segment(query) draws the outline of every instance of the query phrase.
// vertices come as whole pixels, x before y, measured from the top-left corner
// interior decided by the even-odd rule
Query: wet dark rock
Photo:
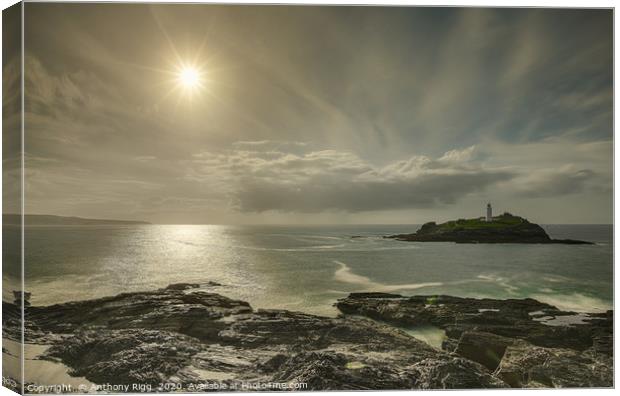
[[[23,305],[27,306],[30,305],[31,292],[15,291],[14,289],[13,293],[14,297],[14,301],[13,303],[18,306],[21,306],[23,301]]]
[[[351,359],[342,353],[324,352],[313,352],[295,354],[280,367],[284,368],[273,376],[275,381],[302,383],[308,384],[309,389],[338,390],[399,389],[409,389],[413,387],[413,379],[401,378],[393,368],[372,366],[359,362],[354,362],[347,367]]]
[[[501,361],[505,351],[508,346],[514,343],[514,339],[500,336],[490,333],[473,331],[463,333],[457,343],[454,352],[459,355],[481,364],[490,370],[494,371],[498,366]]]
[[[421,389],[487,388],[503,388],[508,386],[505,382],[494,376],[483,368],[480,364],[461,358],[453,358],[448,360],[427,359],[415,364],[414,367],[416,373],[417,383]]]
[[[145,384],[156,385],[189,364],[191,357],[201,350],[201,343],[196,339],[179,334],[162,331],[129,329],[127,330],[102,330],[77,332],[70,337],[66,337],[51,347],[44,357],[50,360],[58,360],[72,368],[71,375],[85,377],[95,383],[130,384]]]
[[[441,349],[448,352],[454,352],[456,349],[458,345],[458,339],[447,337],[445,337],[441,345]]]
[[[442,349],[483,365],[497,377],[514,387],[543,387],[612,386],[613,368],[612,360],[613,348],[613,311],[587,314],[562,311],[553,306],[530,299],[510,299],[504,300],[463,298],[447,296],[421,296],[405,297],[392,294],[376,293],[353,293],[335,303],[338,309],[346,315],[362,315],[373,319],[403,327],[423,325],[433,325],[445,330],[447,338],[442,343]]]
[[[3,337],[16,340],[21,340],[22,331],[21,324],[21,304],[10,303],[3,300],[2,307]]]
[[[605,315],[595,314],[580,314],[562,311],[548,304],[531,299],[480,299],[445,296],[419,296],[405,297],[391,294],[386,297],[384,293],[352,293],[347,297],[337,301],[336,307],[345,314],[361,315],[400,326],[433,325],[444,329],[449,338],[459,339],[464,332],[473,331],[486,332],[505,337],[524,339],[536,345],[548,347],[565,347],[580,350],[584,350],[593,346],[593,336],[600,334],[610,334],[613,321],[611,312]],[[584,316],[586,320],[582,323],[571,325],[554,325],[554,321],[563,320],[570,324],[570,318]]]
[[[436,349],[391,326],[362,318],[329,318],[282,310],[253,310],[248,303],[228,298],[218,294],[195,290],[192,284],[178,284],[159,290],[137,293],[126,293],[111,297],[46,306],[31,306],[26,309],[26,319],[30,327],[47,336],[33,338],[51,345],[42,358],[67,364],[73,375],[82,376],[95,383],[133,384],[138,383],[156,386],[162,382],[174,382],[189,390],[198,382],[211,381],[231,387],[240,381],[248,383],[304,383],[307,389],[319,390],[336,389],[397,389],[485,387],[508,386],[483,366]]]
[[[63,363],[71,369],[71,373],[97,383],[157,385],[165,381],[179,384],[183,390],[192,390],[197,383],[217,383],[232,391],[239,382],[252,384],[271,383],[304,384],[308,390],[479,388],[517,386],[570,386],[574,384],[611,386],[612,312],[588,316],[577,325],[550,326],[544,322],[550,318],[569,318],[571,314],[534,300],[480,300],[441,296],[419,296],[408,298],[388,293],[357,293],[337,302],[342,312],[356,315],[330,318],[283,310],[253,310],[248,303],[194,288],[190,283],[148,292],[126,293],[111,297],[46,306],[26,306],[27,340],[52,345],[42,358]],[[446,351],[437,349],[384,322],[400,325],[431,324],[447,330]],[[10,303],[4,303],[9,315],[2,316],[5,328],[18,324],[12,316],[20,311]],[[580,335],[572,340],[551,339],[568,335]],[[579,329],[573,334],[563,328]],[[356,316],[364,315],[382,322]],[[570,378],[582,374],[581,380]]]
[[[217,287],[224,286],[220,283],[212,281],[208,281],[208,282],[202,284],[200,283],[181,283],[171,284],[166,287],[167,290],[186,290],[195,289],[203,287]]]
[[[201,285],[198,283],[177,283],[175,284],[171,284],[166,287],[167,290],[186,290],[194,288],[199,288]]]
[[[506,349],[504,356],[496,372],[497,376],[502,379],[513,387],[609,387],[613,382],[612,358],[607,355],[595,355],[590,351],[582,352],[571,349],[561,348],[545,348],[532,345],[524,341],[517,341]]]
[[[73,331],[77,328],[87,328],[93,326],[98,326],[114,329],[133,328],[172,331],[203,339],[217,337],[217,333],[225,327],[218,319],[233,315],[252,312],[250,305],[246,302],[228,298],[215,293],[200,291],[186,293],[184,288],[174,287],[148,292],[125,293],[112,297],[61,304],[44,307],[29,307],[26,313],[27,320],[52,333],[65,333]]]

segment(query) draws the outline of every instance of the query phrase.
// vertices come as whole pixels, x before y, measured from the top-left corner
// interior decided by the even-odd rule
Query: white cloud
[[[461,150],[451,150],[446,153],[438,160],[442,162],[452,163],[456,163],[465,162],[471,160],[474,154],[475,146],[471,146]]]

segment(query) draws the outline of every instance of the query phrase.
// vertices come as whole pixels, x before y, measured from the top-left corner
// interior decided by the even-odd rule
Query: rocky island
[[[402,241],[421,242],[444,242],[467,243],[522,243],[545,244],[592,244],[592,242],[568,239],[552,239],[541,226],[530,222],[526,219],[509,213],[505,213],[486,220],[482,218],[464,219],[454,220],[439,224],[432,222],[425,223],[417,232],[409,234],[400,234],[385,237]]]
[[[69,374],[85,378],[95,384],[143,384],[143,391],[171,390],[161,387],[171,383],[176,391],[235,390],[350,390],[475,388],[612,386],[612,313],[582,314],[561,311],[554,307],[531,299],[517,300],[466,299],[446,296],[404,296],[382,293],[354,293],[336,302],[341,317],[332,318],[282,310],[253,309],[247,302],[229,298],[214,292],[220,285],[176,284],[158,290],[121,294],[117,296],[45,306],[25,306],[25,340],[27,344],[46,345],[46,351],[36,359],[61,363],[70,368]],[[402,329],[418,325],[433,325],[447,334],[440,350],[411,336]],[[5,337],[20,340],[20,308],[6,300],[3,304]]]

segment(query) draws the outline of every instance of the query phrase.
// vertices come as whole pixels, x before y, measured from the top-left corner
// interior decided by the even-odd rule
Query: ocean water
[[[248,301],[254,308],[280,308],[324,315],[337,315],[332,303],[351,292],[381,291],[405,294],[443,294],[474,297],[512,298],[532,297],[566,309],[580,311],[598,311],[613,308],[613,227],[609,225],[544,225],[551,237],[581,239],[596,242],[596,245],[555,245],[416,243],[383,239],[383,235],[416,231],[417,225],[280,226],[158,225],[132,226],[33,226],[26,229],[26,290],[32,293],[31,303],[45,305],[163,287],[171,283],[216,281],[224,285],[209,290]]]

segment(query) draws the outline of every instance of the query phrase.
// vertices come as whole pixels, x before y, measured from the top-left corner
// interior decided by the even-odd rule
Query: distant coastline
[[[50,215],[28,215],[24,215],[24,221],[26,225],[148,225],[152,223],[143,221],[123,220],[100,219],[96,219]],[[21,225],[21,216],[18,214],[3,214],[3,225]]]

